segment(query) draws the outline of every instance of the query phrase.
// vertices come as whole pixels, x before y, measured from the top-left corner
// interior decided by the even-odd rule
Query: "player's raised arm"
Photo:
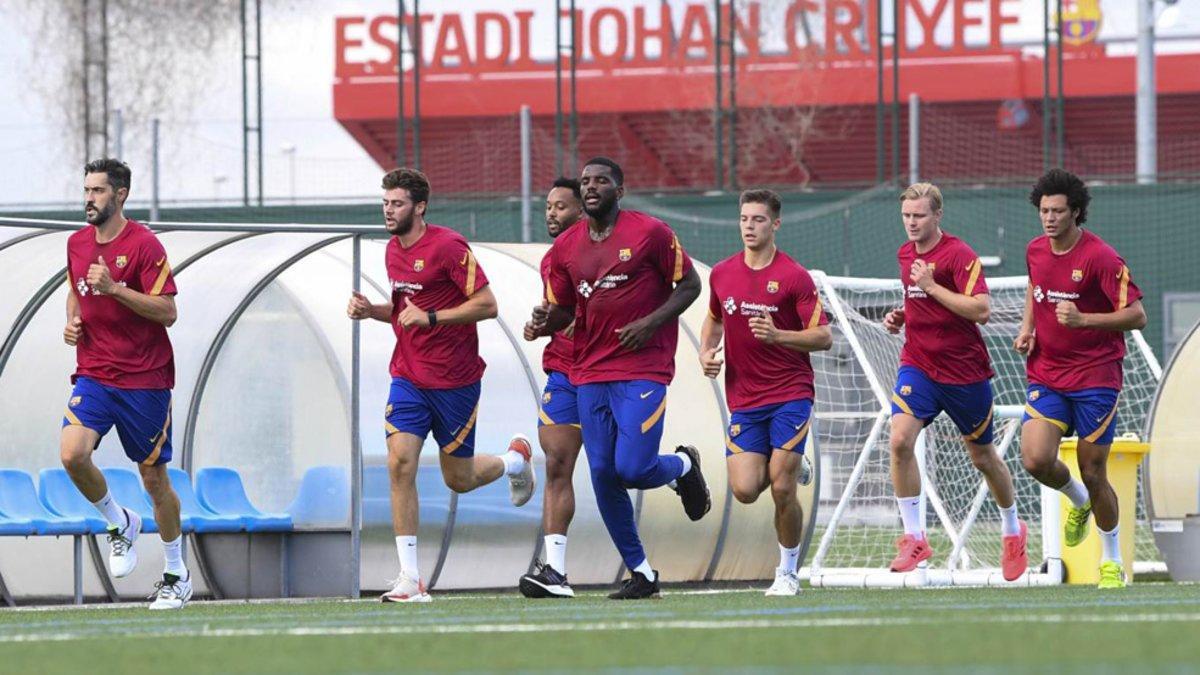
[[[958,316],[981,325],[986,324],[990,317],[990,297],[986,291],[986,287],[982,288],[982,293],[976,286],[981,275],[980,270],[982,266],[977,257],[966,271],[972,277],[957,291],[938,284],[934,281],[933,268],[920,259],[913,261],[910,272],[914,283],[929,296]],[[957,269],[954,277],[957,283],[959,271]]]
[[[450,325],[476,323],[498,317],[498,306],[494,295],[489,287],[486,286],[477,290],[461,304],[455,307],[433,311],[426,311],[413,305],[406,299],[409,304],[401,313],[401,321],[410,309],[414,312],[415,325],[429,327],[443,324]]]
[[[722,349],[721,343],[724,331],[724,325],[719,316],[719,308],[716,314],[710,309],[703,323],[701,332],[699,360],[703,373],[706,377],[713,378],[719,375],[724,361],[719,355]]]
[[[1108,313],[1081,313],[1075,303],[1068,301],[1059,302],[1056,308],[1056,314],[1060,323],[1073,328],[1084,328],[1122,332],[1143,329],[1147,323],[1147,318],[1140,299],[1125,307]]]
[[[379,304],[371,303],[367,296],[357,291],[352,291],[347,310],[347,316],[354,320],[374,319],[378,321],[390,323],[393,306],[390,300]]]
[[[1056,318],[1060,324],[1073,328],[1084,328],[1120,332],[1143,329],[1148,321],[1140,299],[1141,292],[1132,281],[1131,275],[1123,260],[1114,253],[1100,262],[1099,287],[1112,304],[1114,311],[1085,313],[1080,311],[1073,301],[1062,301],[1056,304]]]
[[[526,327],[526,334],[530,340],[555,334],[571,325],[575,318],[575,290],[565,265],[557,256],[558,249],[557,245],[551,249],[547,277],[544,290],[545,296],[543,303],[533,308],[530,321]]]
[[[689,268],[682,278],[677,282],[671,294],[665,302],[647,316],[626,325],[618,330],[618,337],[622,346],[628,349],[637,349],[643,346],[665,322],[676,320],[697,298],[701,290],[701,282],[694,268]]]
[[[1032,285],[1028,285],[1026,291],[1026,296],[1022,319],[1018,333],[1013,345],[1017,352],[1028,357],[1033,351],[1035,344],[1034,320],[1033,315],[1033,292]]]
[[[699,276],[675,234],[668,228],[664,227],[654,235],[657,252],[654,258],[658,271],[674,284],[674,288],[665,302],[649,314],[618,329],[618,339],[623,348],[636,350],[645,345],[661,326],[678,318],[699,296],[702,286]]]
[[[802,352],[824,351],[832,347],[832,332],[828,325],[816,325],[799,330],[784,330],[777,327],[772,319],[769,315],[750,317],[749,324],[752,332],[756,338],[767,344],[771,344]]]
[[[68,276],[68,294],[66,304],[66,325],[63,336],[66,344],[74,347],[82,337],[83,331],[80,303],[76,292],[70,283],[69,274]]]
[[[169,265],[166,261],[165,252],[159,250],[158,262],[143,260],[139,263],[142,267],[143,287],[148,292],[139,292],[124,284],[115,283],[103,255],[98,256],[97,260],[89,266],[86,279],[88,284],[97,292],[111,297],[141,317],[168,327],[172,326],[178,317],[173,295],[175,291]],[[146,284],[152,277],[154,282]]]

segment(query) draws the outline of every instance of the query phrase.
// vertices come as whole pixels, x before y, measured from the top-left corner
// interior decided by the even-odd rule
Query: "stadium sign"
[[[575,37],[580,62],[593,67],[622,69],[712,62],[716,18],[711,2],[655,3],[630,8],[603,5],[577,10]],[[765,62],[832,61],[874,58],[877,21],[874,2],[862,4],[854,0],[798,0],[774,2],[769,1],[740,4],[733,21],[738,58],[748,64]],[[420,34],[423,67],[431,72],[448,71],[508,73],[552,67],[553,43],[545,40],[553,31],[553,11],[529,8],[469,13],[449,12],[422,15],[416,26],[411,16],[406,17],[406,45],[412,45],[417,30]],[[899,0],[903,7],[899,24],[904,56],[949,57],[1004,52],[1004,26],[1017,24],[1021,0]],[[339,16],[335,20],[336,75],[340,78],[352,78],[396,72],[398,17],[394,14]],[[724,30],[728,30],[729,5],[723,5]],[[562,29],[569,34],[569,13],[563,13]],[[412,68],[411,59],[404,59],[404,68]]]

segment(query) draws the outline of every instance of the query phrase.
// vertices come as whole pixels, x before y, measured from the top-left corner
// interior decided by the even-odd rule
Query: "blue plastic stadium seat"
[[[23,471],[12,469],[0,469],[0,519],[25,520],[32,523],[35,533],[41,535],[81,535],[89,533],[89,526],[86,519],[58,516],[47,511],[38,499],[36,488],[31,477]]]
[[[215,514],[201,505],[197,498],[190,478],[187,473],[180,469],[171,467],[168,471],[169,479],[180,501],[181,511],[181,517],[190,523],[196,533],[229,533],[243,531],[243,526],[239,518]]]
[[[92,504],[77,488],[66,471],[60,467],[52,469],[44,469],[39,472],[39,495],[42,505],[50,512],[59,516],[84,519],[87,523],[89,534],[101,534],[106,531],[107,523]]]
[[[142,533],[157,533],[159,530],[153,514],[153,508],[142,487],[138,475],[129,469],[114,467],[102,468],[110,493],[120,506],[135,511],[142,519]]]
[[[196,475],[196,494],[200,504],[216,514],[239,518],[247,532],[286,532],[292,530],[292,520],[289,515],[263,513],[253,506],[246,495],[240,476],[232,469],[224,467],[208,467],[198,471]]]
[[[363,472],[362,499],[362,522],[364,527],[377,526],[392,526],[390,495],[390,480],[387,466],[377,465],[364,467]]]
[[[286,510],[297,528],[343,527],[348,526],[350,515],[350,484],[347,470],[340,466],[316,466],[308,469],[304,474],[296,497]]]

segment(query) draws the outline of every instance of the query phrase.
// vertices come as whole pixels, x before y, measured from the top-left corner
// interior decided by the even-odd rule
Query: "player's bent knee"
[[[1035,477],[1039,478],[1048,476],[1052,472],[1056,459],[1052,456],[1045,457],[1032,453],[1022,453],[1021,459],[1022,465],[1026,472]]]
[[[735,486],[737,485],[731,487],[736,500],[740,503],[745,504],[751,504],[758,500],[760,493],[760,491],[756,489],[749,489],[743,486]]]
[[[444,474],[443,479],[446,486],[453,491],[460,494],[471,491],[475,486],[473,480],[468,476],[464,476],[452,474]]]
[[[654,472],[654,465],[650,464],[639,465],[627,464],[619,464],[616,468],[617,475],[620,480],[627,485],[638,485],[643,483],[651,478]]]

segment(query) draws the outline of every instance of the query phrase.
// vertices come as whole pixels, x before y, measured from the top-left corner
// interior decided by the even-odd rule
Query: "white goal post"
[[[887,333],[881,322],[886,312],[904,303],[900,280],[838,277],[812,273],[834,329],[834,348],[812,355],[816,382],[816,428],[820,455],[819,500],[814,541],[819,541],[810,563],[801,573],[815,586],[895,587],[950,585],[1046,585],[1063,583],[1060,549],[1059,493],[1040,485],[1024,472],[1019,455],[1020,422],[1025,400],[1025,360],[1012,349],[1024,307],[1027,277],[1004,277],[986,280],[991,294],[991,319],[982,329],[996,375],[992,381],[995,398],[995,448],[1012,472],[1019,515],[1029,524],[1030,571],[1015,582],[1004,581],[999,568],[1001,545],[998,512],[981,474],[973,467],[957,430],[944,414],[921,433],[916,450],[925,500],[921,506],[934,556],[912,573],[896,574],[887,569],[902,530],[890,480],[888,440],[891,396],[904,337]],[[1117,432],[1141,432],[1162,370],[1139,331],[1128,334],[1124,389],[1119,403]],[[1134,573],[1163,568],[1147,527],[1140,527]],[[1141,480],[1139,475],[1138,518],[1145,525]]]

